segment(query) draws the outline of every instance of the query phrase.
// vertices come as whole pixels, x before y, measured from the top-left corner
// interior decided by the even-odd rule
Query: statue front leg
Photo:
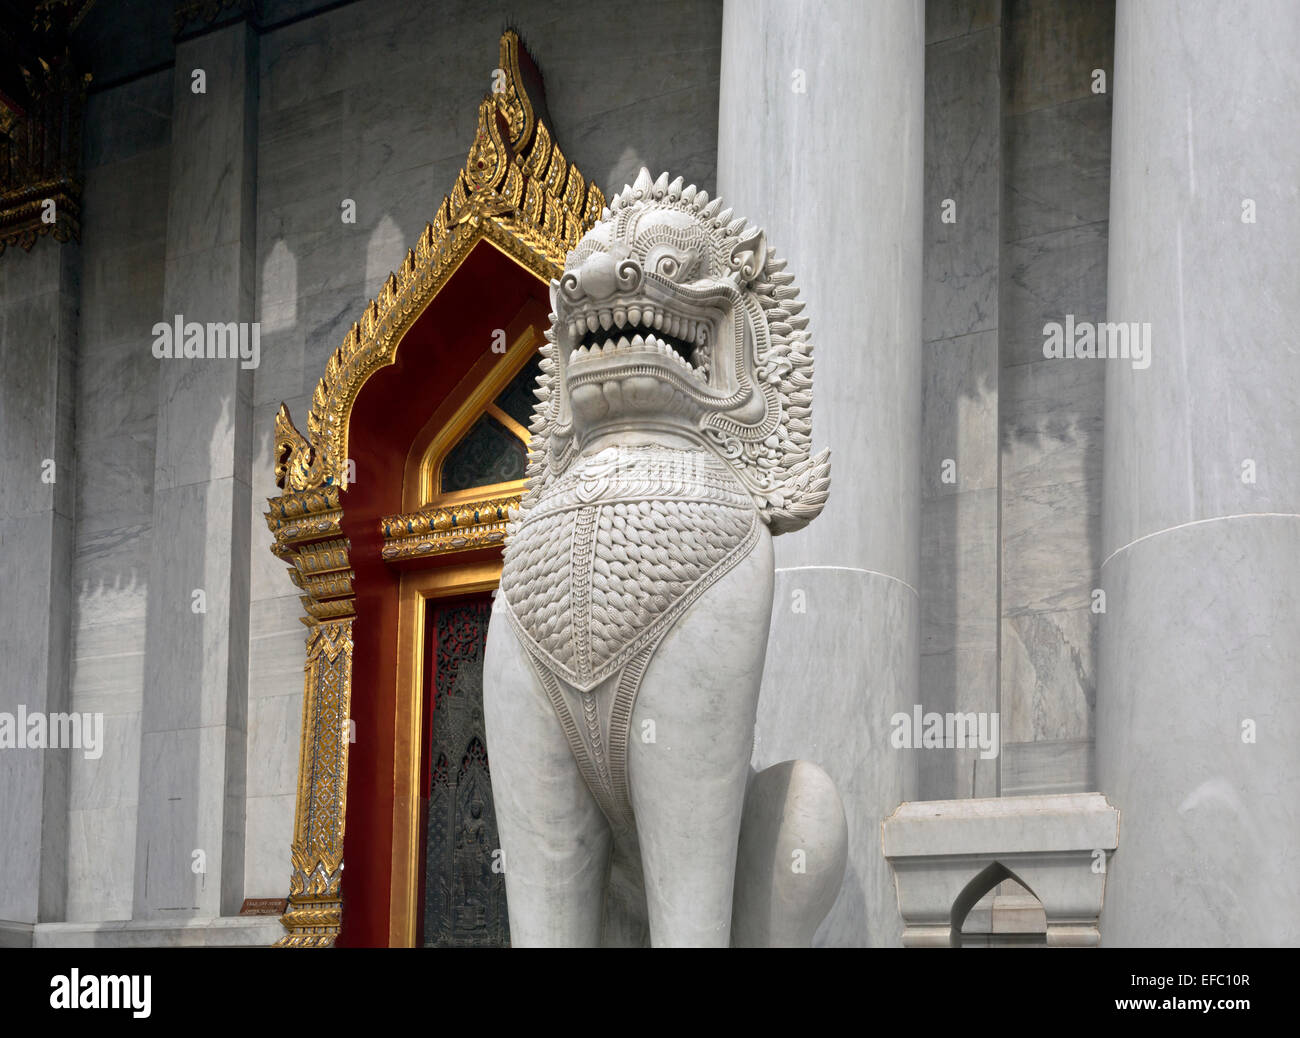
[[[595,947],[601,944],[602,905],[611,845],[610,827],[581,776],[554,710],[503,612],[503,603],[498,596],[489,628],[484,661],[484,713],[496,817],[504,858],[512,947]]]
[[[751,760],[755,716],[771,612],[773,573],[771,538],[764,529],[753,550],[688,609],[659,644],[642,680],[629,733],[628,778],[641,854],[652,944],[657,947],[726,947],[729,943],[738,836]]]

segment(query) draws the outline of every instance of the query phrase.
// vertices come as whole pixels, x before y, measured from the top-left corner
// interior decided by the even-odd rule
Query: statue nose
[[[615,257],[607,253],[595,253],[584,261],[579,271],[579,282],[582,292],[590,298],[597,300],[605,299],[614,294],[617,286],[616,265]]]

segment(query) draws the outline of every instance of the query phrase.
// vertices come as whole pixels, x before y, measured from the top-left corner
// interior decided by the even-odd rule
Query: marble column
[[[1107,596],[1100,641],[1097,741],[1100,788],[1123,813],[1122,839],[1111,866],[1101,933],[1106,945],[1294,945],[1300,941],[1300,890],[1294,878],[1300,848],[1300,508],[1300,285],[1294,263],[1300,232],[1300,137],[1290,130],[1300,109],[1300,7],[1289,0],[1256,0],[1248,5],[1120,0],[1116,21],[1108,306],[1108,320],[1150,325],[1150,365],[1143,370],[1121,359],[1106,362],[1102,587]]]
[[[251,372],[239,359],[200,358],[160,360],[152,555],[147,613],[134,904],[135,919],[227,916],[238,911],[243,891],[250,520]],[[242,21],[177,44],[175,72],[162,322],[252,322],[254,318],[257,40]],[[205,92],[194,92],[202,70]]]
[[[12,246],[0,259],[0,442],[0,556],[4,563],[6,599],[0,633],[0,710],[13,725],[22,717],[68,711],[71,628],[71,578],[75,484],[73,438],[80,262],[79,245],[41,238],[29,253]],[[68,756],[79,749],[30,748],[27,737],[32,732],[26,724],[14,733],[16,743],[0,749],[0,946],[29,944],[33,923],[63,918],[67,883]]]
[[[844,887],[815,944],[896,946],[902,931],[890,873],[880,847],[881,820],[917,790],[915,754],[890,747],[890,717],[911,710],[918,701],[919,457],[920,434],[924,56],[924,9],[918,0],[733,3],[724,6],[717,187],[726,204],[768,229],[770,243],[787,259],[806,300],[816,360],[813,430],[815,447],[832,447],[832,489],[826,511],[808,529],[776,540],[778,571],[754,762],[760,768],[791,757],[815,760],[830,774],[843,796],[849,827],[849,861]]]

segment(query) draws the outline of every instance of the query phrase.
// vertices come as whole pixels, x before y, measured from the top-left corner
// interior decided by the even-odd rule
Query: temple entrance
[[[483,720],[483,657],[491,600],[487,593],[454,600],[431,599],[426,602],[427,702],[433,704],[426,729],[422,815],[424,819],[424,867],[422,881],[421,944],[426,947],[508,947],[509,930],[504,883],[490,781],[490,766]]]

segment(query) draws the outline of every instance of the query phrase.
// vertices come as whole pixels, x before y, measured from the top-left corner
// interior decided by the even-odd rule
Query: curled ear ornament
[[[739,287],[744,288],[753,283],[760,273],[766,258],[765,232],[760,228],[752,227],[735,243],[729,258],[729,264]]]

